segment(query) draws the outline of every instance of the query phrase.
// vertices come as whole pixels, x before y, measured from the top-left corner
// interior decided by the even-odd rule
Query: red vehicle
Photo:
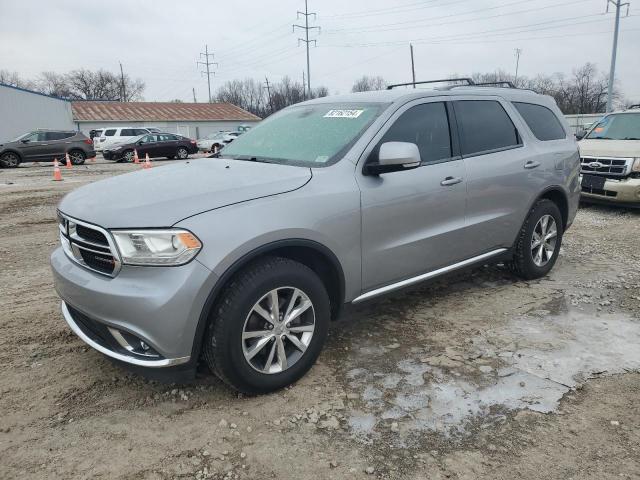
[[[116,144],[107,149],[103,150],[103,155],[105,159],[110,160],[131,162],[134,158],[134,150],[137,151],[139,157],[144,158],[147,154],[151,158],[165,157],[169,159],[187,159],[189,154],[197,153],[198,149],[196,141],[179,135],[168,133],[146,134],[136,138],[129,142],[120,144]]]

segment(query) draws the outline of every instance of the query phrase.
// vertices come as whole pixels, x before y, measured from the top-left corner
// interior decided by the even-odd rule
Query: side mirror
[[[143,143],[141,140],[137,142],[136,141],[136,145],[141,146]]]
[[[408,142],[386,142],[380,146],[377,163],[369,163],[365,165],[363,173],[367,175],[377,175],[392,172],[411,169],[420,166],[421,158],[419,150],[416,144]]]
[[[30,142],[30,140],[28,139],[24,139],[20,141],[22,142],[21,143],[25,144]]]
[[[587,132],[587,130],[583,129],[581,129],[576,132],[575,136],[577,140],[580,140],[586,136]]]

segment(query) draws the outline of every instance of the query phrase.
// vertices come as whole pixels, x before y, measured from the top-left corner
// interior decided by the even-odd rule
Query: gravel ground
[[[498,265],[466,272],[349,310],[342,320],[332,325],[327,345],[316,366],[297,384],[278,393],[257,397],[240,396],[206,373],[189,385],[160,385],[120,369],[76,338],[62,320],[48,265],[48,255],[58,245],[54,209],[63,194],[82,184],[140,168],[130,164],[98,162],[63,171],[64,181],[53,183],[51,166],[27,164],[16,170],[0,170],[0,327],[0,367],[0,478],[283,479],[401,478],[422,479],[581,479],[640,478],[640,240],[640,212],[594,206],[582,208],[566,236],[558,263],[548,278],[530,282],[520,281]],[[154,162],[155,169],[170,162]]]

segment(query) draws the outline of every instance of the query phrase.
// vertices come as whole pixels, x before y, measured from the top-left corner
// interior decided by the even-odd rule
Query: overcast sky
[[[244,0],[236,1],[192,0],[111,0],[104,2],[72,0],[0,0],[0,68],[18,72],[32,78],[42,71],[64,72],[79,68],[118,70],[121,61],[127,75],[146,81],[145,100],[193,99],[193,87],[200,102],[207,98],[207,81],[195,64],[206,43],[218,63],[212,89],[230,79],[252,77],[276,81],[287,75],[301,80],[306,63],[304,46],[296,44],[303,31],[292,32],[292,24],[304,22],[296,19],[296,10],[304,10],[304,0]],[[606,0],[313,0],[309,0],[309,10],[318,14],[310,23],[322,27],[320,34],[313,30],[310,37],[317,38],[317,47],[311,49],[311,86],[326,85],[332,94],[349,92],[354,80],[362,74],[383,76],[388,82],[410,81],[409,41],[414,43],[417,80],[440,78],[456,73],[461,75],[498,70],[515,71],[515,48],[522,48],[519,73],[526,76],[570,71],[586,62],[594,62],[602,72],[609,70],[614,14],[605,14]],[[629,18],[622,18],[616,77],[625,97],[640,101],[640,0],[632,1]]]

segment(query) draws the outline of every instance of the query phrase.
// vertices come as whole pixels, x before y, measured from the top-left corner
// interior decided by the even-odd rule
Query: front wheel
[[[308,267],[292,260],[278,257],[269,257],[256,262],[236,275],[222,293],[211,319],[204,340],[204,357],[210,369],[224,381],[239,391],[252,394],[268,392],[282,388],[301,378],[315,363],[326,338],[330,316],[330,304],[328,295],[320,278]]]
[[[557,259],[561,245],[563,230],[562,216],[556,204],[549,199],[542,199],[535,204],[530,211],[521,229],[515,245],[514,257],[511,263],[512,270],[518,275],[525,279],[535,279],[547,275],[554,265]]]
[[[179,147],[177,151],[177,158],[180,159],[186,159],[188,156],[188,151],[186,148],[182,147]]]
[[[7,168],[13,168],[17,167],[20,163],[20,157],[16,153],[12,152],[7,152],[0,157],[0,166]]]

